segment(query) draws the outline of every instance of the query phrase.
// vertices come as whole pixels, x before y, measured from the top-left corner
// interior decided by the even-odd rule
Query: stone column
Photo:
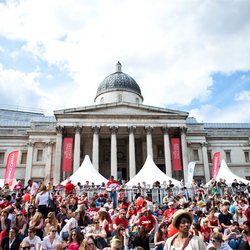
[[[208,161],[207,152],[207,142],[202,142],[201,145],[202,145],[202,149],[203,161],[204,166],[205,182],[208,183],[206,182],[210,181],[210,174]]]
[[[171,158],[170,141],[169,135],[170,129],[169,127],[162,127],[162,131],[164,135],[164,149],[165,161],[166,175],[167,175],[172,178],[172,169]]]
[[[116,126],[112,126],[110,127],[111,137],[111,175],[113,175],[115,180],[117,180],[117,135],[118,127]]]
[[[151,156],[153,160],[153,150],[152,139],[152,135],[153,127],[149,126],[145,126],[146,135],[147,147],[147,156],[150,155],[151,155]]]
[[[53,184],[56,185],[61,178],[62,166],[61,167],[62,161],[62,155],[63,137],[64,127],[60,126],[57,126],[56,128],[57,134],[56,149],[56,153],[55,164],[54,173]]]
[[[98,126],[94,126],[92,127],[93,135],[93,144],[92,157],[92,161],[93,165],[99,173],[99,137],[100,127]]]
[[[75,127],[74,128],[75,133],[74,150],[74,160],[73,173],[75,173],[78,169],[80,166],[80,151],[81,135],[82,127],[78,126],[77,126]]]
[[[32,164],[33,154],[34,142],[31,141],[27,143],[28,147],[27,158],[26,168],[25,177],[25,186],[27,186],[29,178],[30,180],[31,178],[31,172]]]
[[[181,140],[182,156],[183,169],[184,177],[184,182],[187,183],[188,179],[187,180],[188,172],[188,160],[187,149],[187,145],[186,134],[187,128],[183,126],[184,127],[180,127],[181,136]]]
[[[135,154],[135,133],[136,127],[134,126],[130,126],[126,129],[128,129],[129,135],[129,172],[130,180],[134,177],[136,173],[136,169]]]
[[[46,149],[46,158],[45,173],[45,179],[44,177],[45,183],[46,183],[50,181],[51,177],[50,175],[51,171],[51,167],[52,151],[52,145],[55,143],[51,141],[47,141],[46,144],[47,148]]]

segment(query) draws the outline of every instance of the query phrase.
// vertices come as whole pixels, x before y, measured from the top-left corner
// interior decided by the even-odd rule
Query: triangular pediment
[[[118,115],[125,116],[172,116],[184,119],[186,119],[188,115],[188,112],[185,112],[168,109],[151,106],[139,104],[134,104],[122,102],[118,102],[120,103],[115,103],[103,104],[88,106],[76,108],[54,111],[55,116],[76,116],[80,115],[81,116],[88,115],[101,116],[105,115],[106,116],[114,116],[112,115],[120,116]]]

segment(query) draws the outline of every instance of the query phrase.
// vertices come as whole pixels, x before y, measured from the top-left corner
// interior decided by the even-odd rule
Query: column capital
[[[46,144],[48,147],[53,145],[55,143],[52,141],[46,141]]]
[[[111,133],[112,134],[116,134],[118,130],[118,126],[110,126],[109,129]]]
[[[64,127],[59,125],[59,126],[56,127],[56,130],[58,134],[63,134],[64,130]]]
[[[26,144],[30,147],[33,147],[35,143],[36,142],[30,141]]]
[[[74,127],[74,130],[76,134],[81,134],[82,130],[82,127],[77,125],[77,126]]]
[[[92,126],[92,130],[93,134],[99,134],[100,130],[100,126]]]
[[[180,127],[179,128],[179,129],[181,133],[182,134],[186,134],[187,130],[187,127],[183,126],[182,126]]]
[[[202,147],[205,147],[209,144],[206,142],[202,142],[200,143]]]
[[[133,133],[134,134],[136,130],[136,126],[128,126],[127,129],[129,133]]]
[[[145,130],[148,135],[151,134],[152,134],[153,128],[152,126],[145,126]]]
[[[170,130],[170,127],[164,126],[166,127],[162,127],[161,129],[164,135],[167,134],[169,134]]]

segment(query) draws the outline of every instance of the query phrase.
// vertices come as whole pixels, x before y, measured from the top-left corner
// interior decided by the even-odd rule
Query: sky
[[[198,122],[241,123],[250,123],[250,1],[230,0],[197,0],[175,0],[171,1],[151,0],[70,0],[0,0],[0,108],[26,109],[35,111],[42,110],[47,115],[52,115],[55,110],[93,105],[98,86],[106,76],[114,72],[117,61],[121,62],[123,72],[134,78],[140,87],[144,100],[142,104],[189,112],[190,117],[195,117]]]

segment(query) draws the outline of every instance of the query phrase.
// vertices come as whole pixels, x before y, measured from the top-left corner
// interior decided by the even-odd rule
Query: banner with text
[[[18,151],[14,151],[10,153],[8,157],[7,162],[5,176],[4,184],[7,183],[10,185],[8,186],[12,186],[13,182],[14,175],[17,161],[18,153]]]
[[[63,160],[63,166],[62,171],[71,171],[72,169],[72,154],[73,142],[73,138],[64,138],[64,143]]]
[[[179,138],[172,138],[171,141],[172,156],[173,170],[176,171],[182,170],[181,164],[180,151],[180,142]]]
[[[216,179],[219,169],[220,156],[220,152],[216,152],[213,157],[213,172],[212,176],[215,180]]]
[[[188,165],[188,187],[190,187],[193,179],[193,175],[195,166],[195,162],[190,162]]]

